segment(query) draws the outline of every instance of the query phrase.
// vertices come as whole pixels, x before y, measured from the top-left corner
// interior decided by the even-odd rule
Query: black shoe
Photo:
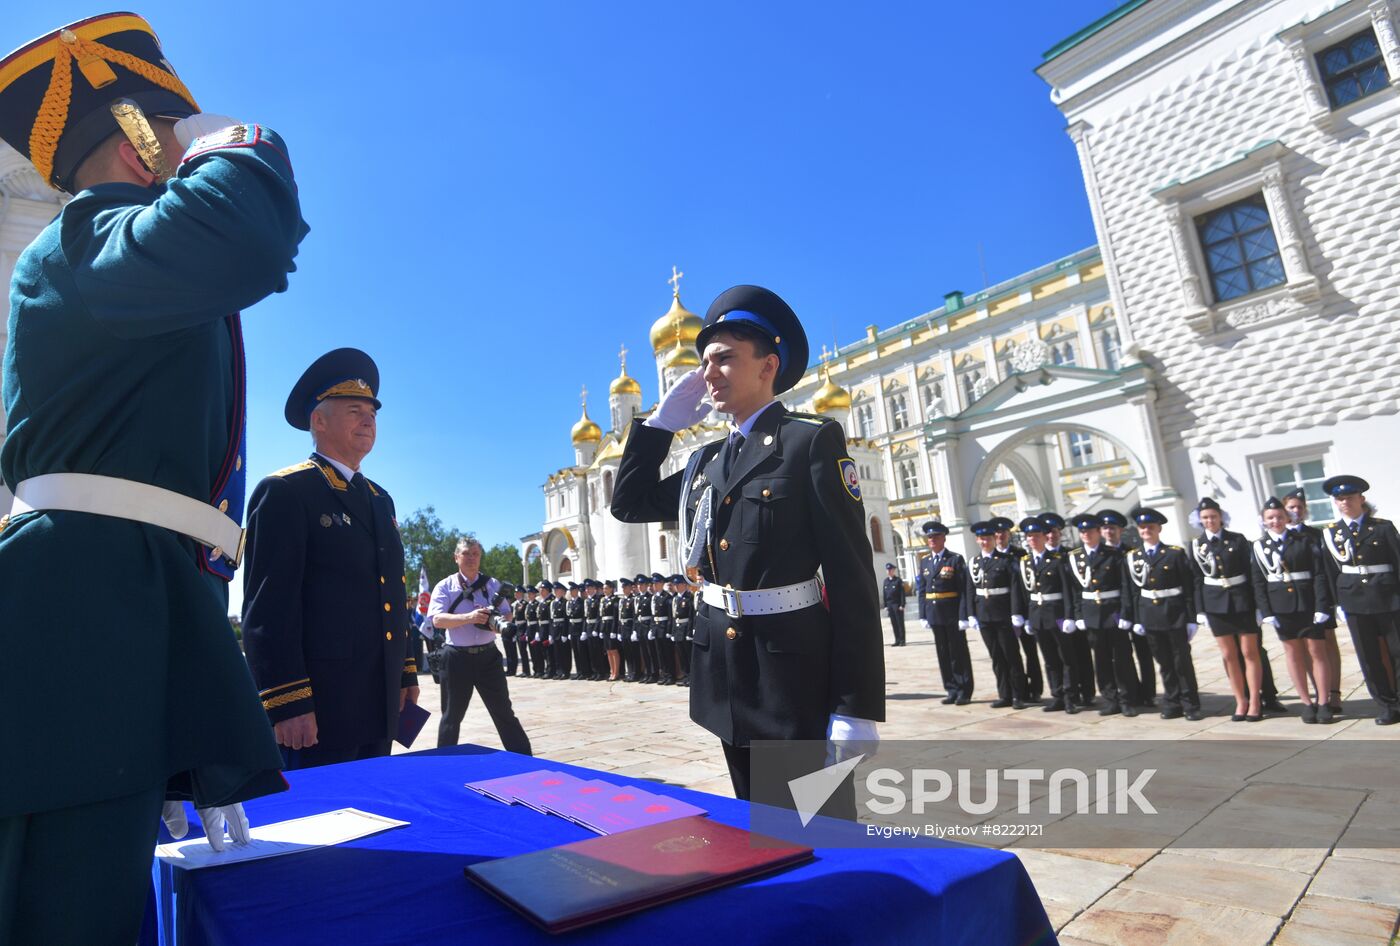
[[[1024,710],[1035,704],[1028,703],[1018,700],[1013,700],[1012,704],[1012,708],[1016,710]]]
[[[1074,701],[1077,706],[1082,709],[1088,709],[1094,707],[1096,702],[1091,698],[1086,700],[1078,700]]]
[[[1200,710],[1193,709],[1185,713],[1185,718],[1189,721],[1200,721],[1205,718]]]
[[[1334,720],[1334,716],[1328,704],[1318,704],[1316,710],[1316,718],[1319,723],[1326,724],[1331,724]]]
[[[1078,714],[1081,710],[1079,706],[1072,702],[1071,702],[1066,705],[1065,710],[1066,714],[1071,715]]]
[[[1326,705],[1333,715],[1340,715],[1343,713],[1343,706],[1341,700],[1341,691],[1337,690],[1329,691],[1329,699]]]
[[[1161,710],[1160,717],[1163,719],[1173,719],[1180,718],[1184,715],[1182,709],[1178,707],[1168,707]]]
[[[999,699],[989,704],[991,708],[1007,708],[1013,706],[1013,701],[1009,700]]]
[[[956,705],[962,706],[963,705],[968,705],[971,701],[970,696],[959,696],[956,701]]]
[[[1261,710],[1279,714],[1287,714],[1290,712],[1285,705],[1280,702],[1276,697],[1262,702]]]
[[[633,683],[637,682],[637,677],[633,674],[624,675],[623,682]]]
[[[955,703],[957,699],[956,695],[950,694],[943,698],[940,702],[944,705],[949,705]]]
[[[1246,721],[1251,723],[1256,722],[1262,721],[1264,719],[1264,715],[1262,713],[1258,715],[1248,715],[1245,717]]]
[[[1235,713],[1237,714],[1232,714],[1230,718],[1232,722],[1243,722],[1247,719],[1247,715]]]
[[[1304,724],[1316,724],[1318,717],[1318,706],[1315,704],[1304,704],[1301,710],[1301,719]]]
[[[1375,719],[1376,725],[1385,726],[1392,725],[1400,721],[1400,709],[1390,708],[1381,712]]]
[[[1042,708],[1042,712],[1048,712],[1065,711],[1066,707],[1065,701],[1061,699],[1055,699],[1054,701]]]
[[[1125,703],[1122,707],[1122,714],[1126,717],[1136,717],[1138,714],[1138,710],[1129,703]]]
[[[1103,716],[1108,716],[1121,714],[1123,710],[1117,703],[1110,703],[1100,709],[1098,715]]]

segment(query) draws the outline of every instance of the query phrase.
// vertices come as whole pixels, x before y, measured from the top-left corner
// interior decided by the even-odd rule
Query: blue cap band
[[[777,339],[775,345],[780,362],[779,369],[779,375],[789,361],[789,342],[787,338],[782,336],[768,319],[749,311],[736,309],[726,312],[722,317],[723,322],[738,321],[748,322],[759,328],[771,339]]]

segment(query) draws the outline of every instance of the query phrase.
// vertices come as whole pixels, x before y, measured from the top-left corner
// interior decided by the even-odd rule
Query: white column
[[[1171,238],[1175,261],[1178,269],[1183,305],[1183,321],[1192,329],[1202,332],[1210,331],[1213,323],[1199,275],[1191,249],[1193,238],[1189,231],[1186,215],[1178,202],[1170,201],[1164,207]]]
[[[982,340],[984,367],[984,376],[988,378],[994,383],[1004,380],[1001,375],[1000,368],[996,360],[995,343],[993,338],[989,336]]]
[[[1400,42],[1391,12],[1390,6],[1387,0],[1372,0],[1368,7],[1373,27],[1392,85],[1400,85]]]
[[[1101,367],[1089,320],[1087,307],[1082,305],[1076,308],[1075,317],[1078,336],[1080,344],[1081,358],[1080,364],[1084,367]]]
[[[1093,127],[1086,122],[1080,121],[1068,126],[1067,131],[1076,147],[1098,241],[1098,245],[1105,269],[1105,274],[1119,327],[1123,351],[1136,359],[1136,345],[1130,317],[1125,306],[1112,241],[1103,211],[1101,195],[1089,139]]]
[[[1323,89],[1314,71],[1310,53],[1301,39],[1293,38],[1285,42],[1297,86],[1303,97],[1309,119],[1316,123],[1325,123],[1330,117],[1331,110]]]
[[[1317,298],[1320,293],[1319,283],[1310,268],[1301,236],[1286,188],[1287,184],[1281,167],[1276,164],[1265,169],[1263,176],[1263,192],[1275,230],[1290,292],[1301,301],[1310,301]]]

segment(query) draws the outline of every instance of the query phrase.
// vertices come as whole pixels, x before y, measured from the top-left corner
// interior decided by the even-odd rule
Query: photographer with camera
[[[441,716],[437,747],[458,745],[460,726],[474,690],[479,691],[506,750],[532,756],[531,745],[512,707],[501,653],[494,640],[499,631],[498,619],[511,614],[510,589],[480,571],[482,548],[476,538],[466,537],[458,541],[454,555],[459,571],[437,583],[432,594],[427,618],[446,633],[441,674]]]

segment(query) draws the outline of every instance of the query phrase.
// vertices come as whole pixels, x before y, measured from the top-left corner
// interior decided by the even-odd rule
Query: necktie
[[[1359,533],[1359,527],[1360,523],[1358,519],[1349,523],[1349,529],[1352,536],[1357,536]]]
[[[722,466],[723,474],[727,480],[737,456],[742,448],[745,438],[738,430],[731,432],[726,443]]]

